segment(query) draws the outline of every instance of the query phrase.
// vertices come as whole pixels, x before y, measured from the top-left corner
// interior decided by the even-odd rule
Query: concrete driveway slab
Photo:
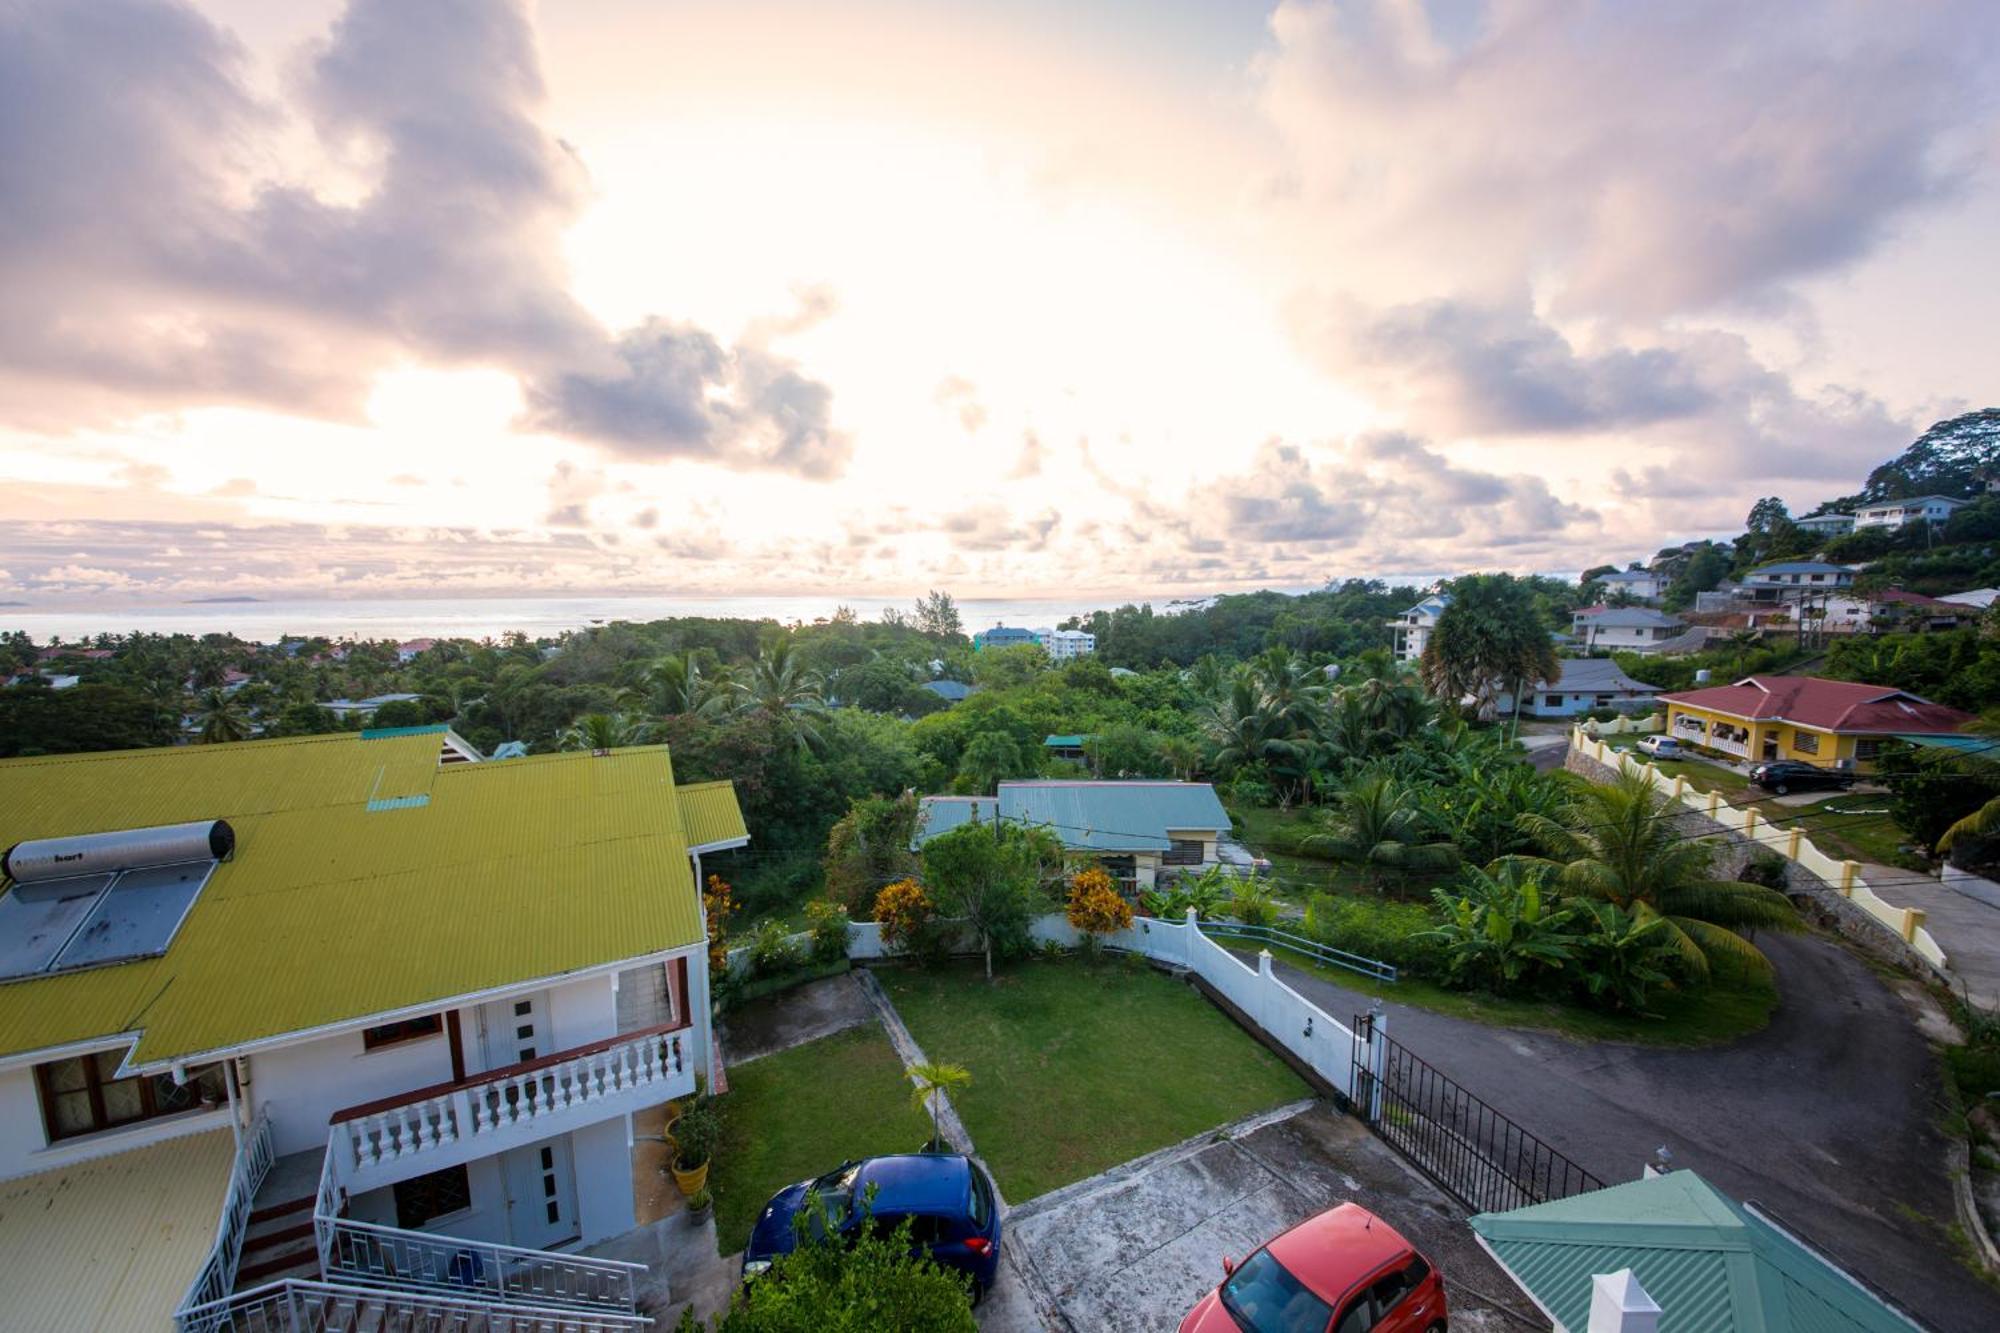
[[[1222,1257],[1241,1258],[1278,1233],[1341,1201],[1354,1200],[1376,1212],[1430,1256],[1446,1276],[1454,1329],[1545,1328],[1510,1282],[1475,1245],[1460,1209],[1355,1122],[1323,1103],[1306,1101],[1149,1156],[1028,1202],[1008,1214],[1007,1272],[980,1314],[987,1333],[1033,1329],[1125,1333],[1169,1329],[1222,1277]]]

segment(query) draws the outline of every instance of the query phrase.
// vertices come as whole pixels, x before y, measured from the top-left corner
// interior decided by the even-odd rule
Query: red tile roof
[[[1894,603],[1922,607],[1937,608],[1946,613],[1961,614],[1967,609],[1964,604],[1948,602],[1941,599],[1898,589],[1891,589],[1873,594],[1873,600],[1879,603]]]
[[[1748,720],[1780,720],[1836,732],[1883,734],[1940,734],[1957,732],[1974,716],[1890,687],[1809,677],[1751,676],[1732,684],[1661,695],[1661,702],[1723,713]]]

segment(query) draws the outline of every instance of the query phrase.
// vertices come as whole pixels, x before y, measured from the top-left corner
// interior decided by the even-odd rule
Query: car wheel
[[[970,1300],[972,1307],[977,1308],[983,1301],[987,1293],[987,1288],[985,1284],[974,1282],[971,1287]]]
[[[1781,782],[1774,785],[1772,789],[1776,795],[1781,795],[1787,794],[1789,789],[1788,784]]]
[[[1448,1333],[1447,1324],[1443,1321],[1439,1321],[1429,1326],[1425,1333]]]

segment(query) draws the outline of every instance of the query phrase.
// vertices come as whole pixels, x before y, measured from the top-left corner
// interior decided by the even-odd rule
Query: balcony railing
[[[653,1321],[643,1316],[606,1311],[503,1306],[480,1300],[295,1279],[277,1282],[181,1312],[176,1321],[181,1333],[320,1333],[324,1330],[399,1329],[449,1330],[453,1333],[613,1333],[650,1327]]]
[[[455,1300],[485,1300],[510,1305],[563,1308],[628,1315],[636,1313],[637,1283],[646,1265],[615,1260],[584,1257],[365,1223],[341,1216],[340,1191],[333,1178],[331,1152],[324,1163],[313,1218],[322,1276],[333,1282],[437,1292]]]
[[[216,1239],[206,1262],[190,1286],[181,1303],[182,1310],[212,1302],[227,1295],[235,1281],[253,1199],[274,1160],[270,1126],[267,1116],[260,1111],[236,1154],[218,1226]]]
[[[374,1179],[372,1185],[356,1177],[380,1177],[389,1165],[396,1179],[546,1137],[601,1117],[578,1114],[593,1110],[615,1115],[621,1102],[634,1109],[693,1091],[692,1029],[684,1022],[638,1031],[472,1077],[343,1110],[333,1116],[329,1149],[338,1181],[352,1189],[373,1188],[392,1180]]]

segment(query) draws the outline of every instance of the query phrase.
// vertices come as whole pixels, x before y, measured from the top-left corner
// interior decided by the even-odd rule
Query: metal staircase
[[[179,1312],[176,1325],[184,1333],[612,1333],[651,1326],[651,1319],[631,1313],[542,1307],[320,1281],[288,1279]]]

